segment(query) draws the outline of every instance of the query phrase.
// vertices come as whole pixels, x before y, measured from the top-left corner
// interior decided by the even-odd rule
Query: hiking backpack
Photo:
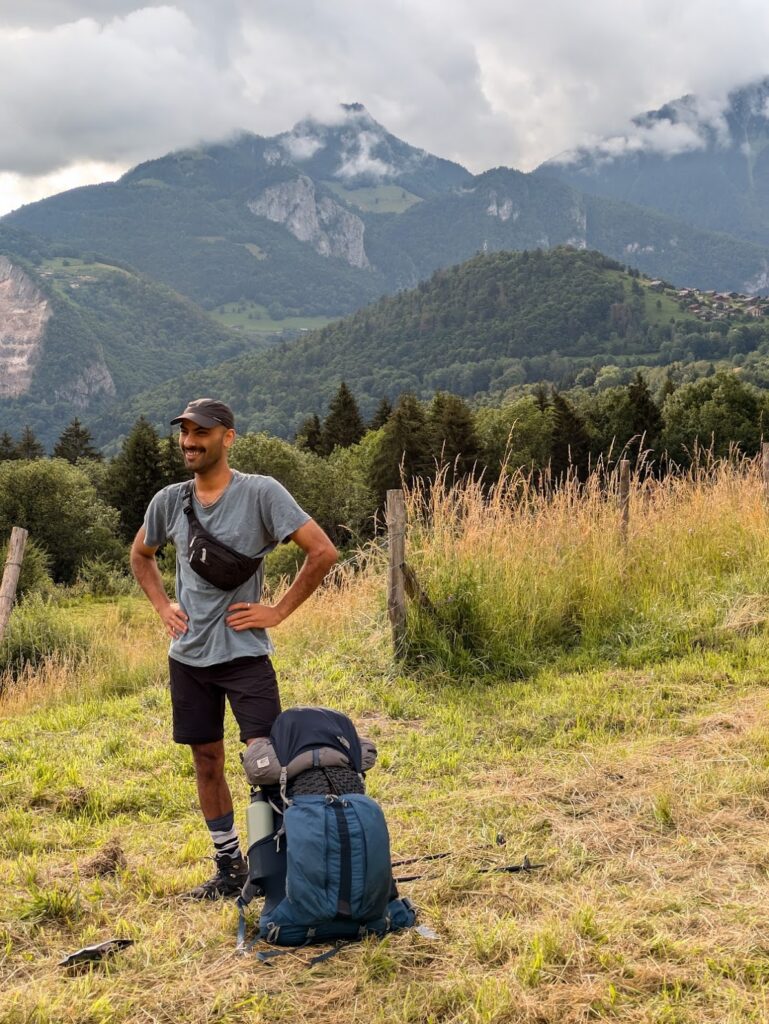
[[[240,911],[239,948],[245,948],[245,908],[258,893],[266,897],[259,921],[259,937],[278,946],[294,946],[337,940],[353,941],[369,934],[382,935],[414,925],[416,914],[409,900],[399,898],[392,875],[389,836],[383,811],[364,791],[364,764],[370,768],[377,753],[372,743],[360,739],[349,717],[327,708],[301,707],[282,712],[274,724],[269,738],[250,745],[243,761],[251,785],[260,785],[275,810],[275,831],[253,844],[248,851],[249,879],[238,902]]]

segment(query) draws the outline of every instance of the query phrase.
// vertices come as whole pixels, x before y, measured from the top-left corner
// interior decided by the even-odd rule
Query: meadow
[[[619,529],[613,477],[544,494],[523,477],[511,478],[487,495],[474,486],[411,494],[408,555],[431,607],[411,608],[404,660],[394,662],[385,610],[386,558],[373,545],[274,633],[284,703],[324,703],[347,712],[380,749],[367,789],[386,808],[395,859],[450,852],[451,856],[395,869],[419,877],[401,885],[438,939],[411,932],[345,947],[335,958],[310,970],[306,949],[266,965],[235,953],[236,910],[231,904],[194,905],[179,896],[210,873],[208,839],[197,811],[189,754],[172,744],[161,626],[141,597],[56,596],[16,610],[18,637],[48,619],[70,638],[33,665],[6,674],[0,710],[0,1021],[9,1024],[148,1022],[353,1022],[448,1024],[566,1024],[599,1020],[670,1024],[761,1022],[769,1019],[769,801],[767,504],[757,464],[737,462],[696,464],[689,475],[635,483],[626,543]],[[69,973],[56,962],[77,947],[119,935],[135,945],[95,967]],[[227,735],[229,768],[242,828],[247,795],[232,722]],[[488,871],[520,862],[525,855],[543,867],[525,874]]]

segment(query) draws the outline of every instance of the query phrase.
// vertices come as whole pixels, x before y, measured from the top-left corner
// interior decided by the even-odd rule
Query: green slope
[[[440,271],[417,288],[386,299],[290,344],[279,344],[263,354],[240,357],[221,366],[187,374],[133,399],[117,418],[123,430],[142,412],[162,424],[175,407],[193,394],[216,393],[232,403],[239,415],[239,429],[262,429],[285,435],[293,431],[304,416],[322,410],[342,379],[347,380],[368,416],[382,395],[396,396],[405,390],[427,395],[443,389],[467,396],[500,392],[525,381],[542,379],[561,364],[573,367],[623,361],[634,363],[657,357],[663,344],[670,346],[672,314],[696,331],[696,319],[680,309],[669,294],[648,294],[648,282],[641,282],[598,253],[561,248],[547,251],[479,255],[462,265]],[[116,424],[102,421],[98,432],[106,440]]]
[[[43,443],[50,444],[75,414],[82,420],[114,406],[136,392],[190,368],[216,363],[264,343],[244,338],[218,324],[188,300],[126,267],[87,257],[56,257],[44,241],[0,229],[0,252],[25,273],[49,303],[51,314],[44,331],[41,352],[29,391],[24,396],[0,401],[0,429],[16,434],[24,423],[30,424]],[[90,387],[82,380],[95,372],[104,380],[99,388]]]

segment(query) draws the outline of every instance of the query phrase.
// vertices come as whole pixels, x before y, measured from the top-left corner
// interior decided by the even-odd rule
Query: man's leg
[[[206,820],[217,819],[233,811],[232,797],[224,773],[225,760],[224,743],[221,740],[203,744],[192,744],[191,749],[194,763],[200,807]]]
[[[215,684],[215,669],[190,666],[169,659],[175,742],[190,746],[194,763],[200,805],[213,843],[216,875],[187,894],[192,898],[209,899],[238,895],[247,878],[247,865],[242,855],[234,821],[232,798],[224,774],[224,746],[223,739],[224,695]]]

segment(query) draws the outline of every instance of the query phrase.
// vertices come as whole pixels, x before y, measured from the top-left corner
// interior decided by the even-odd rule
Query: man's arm
[[[166,593],[156,560],[155,555],[157,548],[148,546],[144,543],[145,531],[143,525],[137,533],[132,545],[130,556],[130,564],[135,578],[162,620],[170,636],[174,639],[187,632],[188,617],[178,604],[170,601]]]
[[[314,520],[309,520],[289,537],[305,552],[305,560],[294,580],[277,605],[236,603],[229,607],[226,623],[237,631],[254,628],[269,628],[280,624],[315,591],[337,559],[336,549],[326,534]]]

